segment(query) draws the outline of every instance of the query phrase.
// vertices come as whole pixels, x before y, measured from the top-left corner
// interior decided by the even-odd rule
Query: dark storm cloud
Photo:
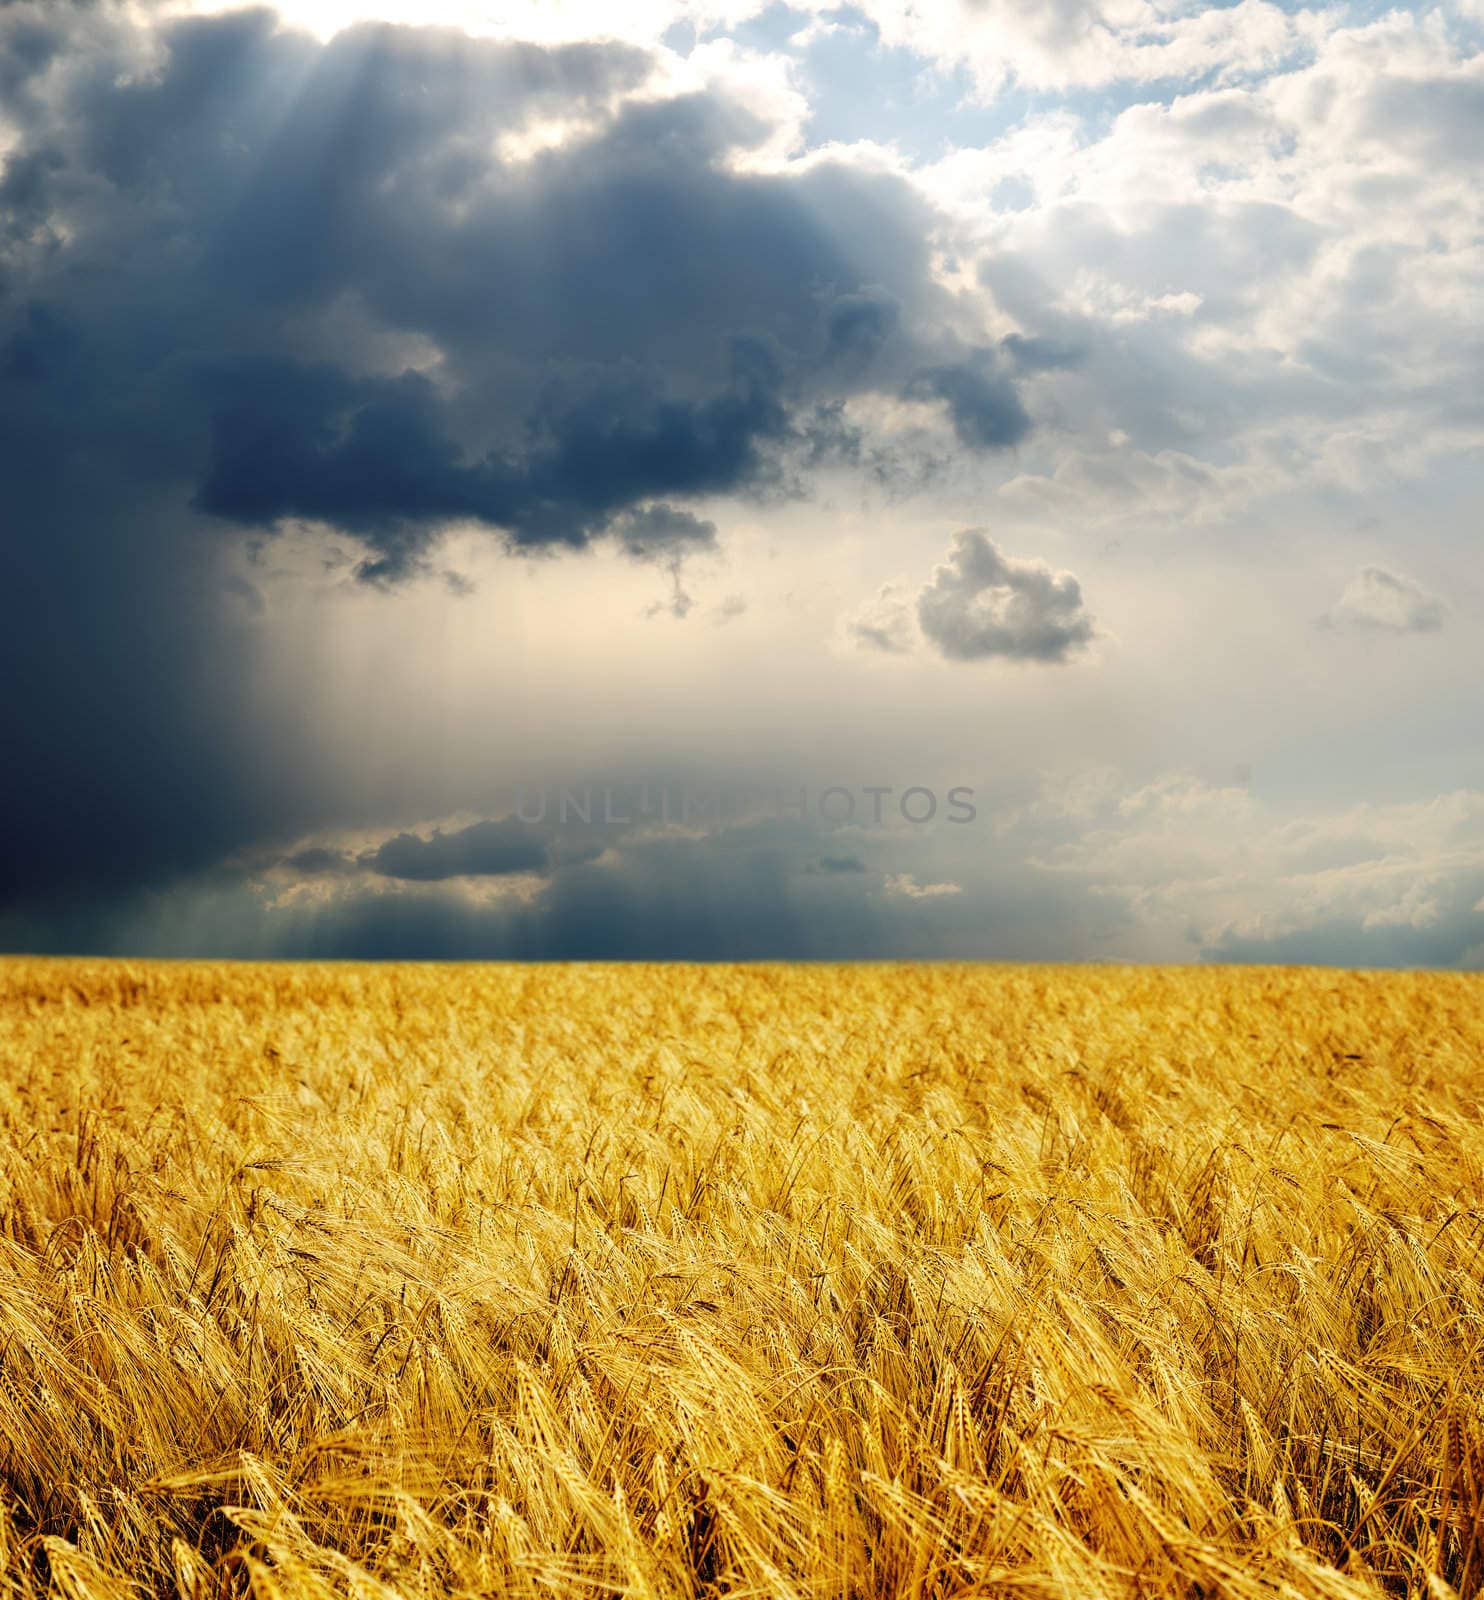
[[[644,53],[615,43],[547,48],[469,39],[455,31],[361,25],[320,46],[259,10],[172,22],[151,34],[30,5],[0,26],[0,66],[19,139],[0,172],[0,222],[7,240],[0,347],[9,381],[41,383],[54,421],[105,430],[132,416],[163,479],[193,489],[202,510],[260,526],[286,515],[321,517],[361,534],[399,558],[440,521],[471,517],[527,543],[581,543],[618,510],[652,498],[745,486],[815,380],[831,391],[889,340],[930,349],[944,298],[929,281],[926,208],[901,181],[824,164],[797,178],[746,176],[722,163],[768,131],[746,111],[708,95],[617,105],[650,69]],[[501,161],[495,142],[536,118],[561,115],[578,130],[566,144],[525,161]],[[377,336],[416,336],[440,356],[433,378],[374,348]],[[361,336],[348,338],[336,319],[360,318]]]
[[[879,351],[898,326],[901,308],[895,298],[878,286],[869,286],[857,292],[841,294],[830,305],[827,316],[827,337],[829,354],[835,358],[864,364]]]
[[[925,370],[916,379],[910,391],[917,398],[935,398],[945,403],[960,443],[973,450],[1003,449],[1018,443],[1030,431],[1031,423],[1011,379],[985,354],[974,360],[942,365]]]
[[[552,864],[535,896],[471,896],[450,883],[355,878],[330,882],[310,896],[267,896],[247,873],[221,873],[78,908],[49,908],[43,915],[0,911],[0,948],[284,959],[658,959],[1047,958],[1094,954],[1127,919],[1126,908],[1011,861],[997,862],[992,881],[943,898],[892,898],[875,872],[819,868],[828,835],[811,826],[735,828],[701,838],[677,834],[627,840],[597,856],[554,852]]]
[[[759,442],[783,435],[787,421],[765,355],[738,340],[730,383],[698,404],[668,398],[653,384],[629,383],[596,390],[546,424],[543,438],[519,461],[493,454],[468,462],[453,444],[455,420],[431,383],[419,374],[349,383],[332,371],[283,370],[280,381],[301,393],[286,407],[255,383],[215,415],[210,466],[195,502],[204,510],[242,522],[268,524],[285,515],[325,521],[361,535],[381,553],[361,574],[376,579],[402,577],[431,527],[458,518],[507,529],[516,545],[581,545],[606,529],[617,511],[652,493],[704,494],[732,489],[757,470]]]
[[[260,9],[186,19],[34,0],[0,10],[0,665],[8,690],[0,725],[9,767],[0,806],[0,901],[158,879],[326,825],[338,804],[292,726],[255,724],[253,601],[223,563],[232,529],[273,530],[284,518],[318,519],[364,541],[363,578],[387,585],[422,567],[443,524],[469,520],[524,549],[576,547],[613,535],[666,562],[710,539],[676,500],[774,486],[781,451],[807,459],[813,421],[861,388],[900,392],[916,373],[957,371],[946,297],[929,272],[933,214],[902,180],[824,162],[797,176],[747,175],[727,162],[768,132],[747,110],[711,94],[627,101],[652,70],[645,52],[613,42],[543,47],[469,38],[455,30],[361,25],[322,45]],[[976,448],[1018,428],[1008,379],[925,379]],[[526,159],[508,159],[499,141],[553,117],[570,125],[566,142]]]
[[[535,830],[515,818],[482,821],[452,832],[435,831],[427,838],[405,831],[385,841],[374,851],[359,858],[359,864],[384,877],[408,881],[431,882],[462,876],[491,877],[540,871],[549,864],[548,843]]]
[[[799,181],[735,175],[719,163],[767,132],[749,113],[704,95],[628,106],[588,138],[511,167],[481,152],[478,124],[410,118],[400,109],[409,87],[446,91],[452,61],[423,45],[408,68],[406,31],[373,27],[340,36],[310,67],[300,98],[262,150],[261,172],[211,226],[201,257],[215,299],[240,306],[278,352],[274,362],[220,360],[198,374],[196,403],[211,420],[210,456],[198,484],[198,506],[221,517],[266,527],[285,515],[321,519],[357,533],[379,551],[366,576],[400,577],[439,524],[466,518],[503,531],[518,545],[585,545],[618,513],[650,497],[716,494],[747,487],[765,474],[769,450],[795,435],[791,415],[838,347],[842,319],[864,274],[894,268],[919,308],[928,295],[923,246],[909,237],[917,209],[906,191],[838,168]],[[262,331],[264,307],[294,318],[337,302],[352,301],[384,328],[429,338],[444,355],[436,382],[414,373],[368,375],[309,361],[271,325]],[[879,343],[899,296],[872,286]],[[837,215],[843,210],[875,225],[867,252]],[[503,61],[495,99],[517,74]],[[533,52],[519,52],[522,75],[531,76]]]
[[[357,850],[321,844],[310,845],[285,856],[258,861],[258,869],[304,879],[380,878],[409,883],[437,883],[456,878],[489,878],[556,871],[596,859],[620,830],[597,828],[576,836],[529,824],[510,814],[452,829],[432,825],[422,831],[398,831],[371,847]]]
[[[320,46],[258,10],[170,22],[151,36],[29,8],[4,27],[0,48],[21,138],[4,162],[0,207],[9,240],[0,348],[11,383],[72,384],[73,426],[110,426],[103,398],[114,394],[152,440],[161,477],[192,489],[199,510],[261,527],[287,516],[321,519],[363,536],[397,569],[441,522],[474,519],[527,544],[581,544],[640,501],[745,488],[761,471],[768,446],[794,434],[794,409],[841,385],[898,381],[863,370],[891,340],[919,353],[917,386],[945,401],[962,438],[977,447],[1014,441],[1027,425],[1007,376],[981,360],[921,363],[946,300],[930,281],[925,206],[902,181],[823,163],[799,178],[744,175],[723,163],[769,131],[745,109],[708,95],[618,104],[650,70],[644,53],[615,43],[544,48],[468,38],[452,30],[361,25]],[[578,130],[565,144],[524,161],[502,161],[496,141],[536,118],[561,115]],[[416,336],[440,357],[431,373],[375,350],[376,336]],[[359,317],[364,337],[348,341],[336,318]]]

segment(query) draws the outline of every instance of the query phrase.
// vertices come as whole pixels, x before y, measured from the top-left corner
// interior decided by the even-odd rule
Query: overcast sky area
[[[865,0],[845,6],[714,0],[286,0],[276,8],[0,0],[0,949],[172,956],[474,958],[966,957],[1484,967],[1484,231],[1484,0],[1403,9],[1190,0]]]

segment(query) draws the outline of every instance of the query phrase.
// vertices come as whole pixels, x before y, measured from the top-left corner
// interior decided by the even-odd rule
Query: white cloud
[[[1323,626],[1368,632],[1414,633],[1434,632],[1441,628],[1445,615],[1444,603],[1412,579],[1373,565],[1362,568],[1347,586],[1333,608],[1320,619]]]
[[[1484,374],[1477,285],[1484,270],[1484,201],[1472,153],[1484,136],[1484,56],[1442,11],[1395,12],[1366,25],[1347,25],[1343,9],[1307,14],[1304,49],[1254,76],[1146,96],[1100,131],[1065,106],[1037,112],[983,148],[952,151],[916,179],[952,217],[982,269],[986,326],[1080,344],[1081,362],[1026,378],[1029,409],[1046,422],[1020,456],[1012,483],[988,486],[1030,525],[1103,523],[1128,513],[1219,524],[1277,495],[1316,491],[1360,494],[1418,478],[1484,445],[1484,413],[1470,402]],[[1228,22],[1255,21],[1262,8],[1236,7]],[[1110,454],[1102,442],[1117,433],[1128,445]],[[1215,28],[1213,12],[1179,21]]]
[[[922,52],[943,67],[967,66],[977,79],[980,93],[989,96],[1010,80],[1043,89],[1189,77],[1215,72],[1220,77],[1269,69],[1304,52],[1333,22],[1332,12],[1288,12],[1263,0],[1240,0],[1235,6],[1217,6],[1172,16],[1166,7],[1140,0],[1064,0],[1050,6],[1033,0],[949,0],[926,7],[909,0],[861,0],[861,8],[880,29],[885,43]]]
[[[920,885],[911,874],[904,873],[886,876],[884,887],[889,895],[916,900],[929,900],[955,896],[962,893],[961,885],[950,882],[938,882]]]
[[[1191,941],[1204,948],[1275,945],[1334,929],[1348,929],[1356,939],[1398,930],[1452,937],[1460,953],[1484,937],[1474,921],[1484,910],[1484,793],[1462,789],[1420,802],[1355,806],[1330,814],[1284,817],[1243,787],[1212,784],[1187,773],[1172,773],[1119,797],[1106,796],[1090,820],[1085,806],[1061,808],[1076,833],[1044,850],[1037,859],[1049,871],[1083,877],[1097,894],[1120,899],[1162,953]],[[1044,828],[1058,801],[1054,791],[1018,819],[1025,829]]]

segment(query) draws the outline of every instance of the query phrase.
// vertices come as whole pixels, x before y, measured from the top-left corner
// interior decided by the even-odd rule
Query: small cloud
[[[846,636],[857,647],[893,654],[906,654],[913,648],[915,630],[913,622],[912,603],[906,583],[890,582],[881,587],[875,596],[842,622]]]
[[[614,521],[612,529],[625,553],[636,560],[667,562],[695,550],[714,547],[718,535],[715,524],[663,503],[628,513]]]
[[[832,874],[858,874],[868,871],[864,862],[857,856],[844,856],[840,857],[829,856],[820,858],[819,867],[822,871]]]
[[[1092,618],[1085,612],[1079,582],[1069,573],[1057,573],[1042,561],[1007,557],[979,530],[965,530],[954,536],[947,562],[936,568],[932,580],[918,595],[917,616],[922,632],[947,660],[966,661],[996,657],[1050,663],[1064,662],[1096,636]]]
[[[1321,628],[1366,632],[1414,633],[1435,632],[1442,627],[1446,611],[1444,604],[1412,579],[1377,566],[1365,566],[1349,583],[1334,607],[1317,621]]]
[[[911,874],[902,873],[886,876],[884,887],[889,895],[917,900],[934,899],[955,896],[963,892],[961,886],[950,882],[919,884]]]
[[[745,613],[749,607],[745,597],[739,594],[733,594],[725,597],[710,613],[716,625],[721,626]]]
[[[697,551],[714,549],[718,533],[715,524],[665,504],[655,504],[629,513],[613,521],[612,529],[625,553],[633,559],[660,565],[668,572],[671,582],[671,595],[667,600],[655,602],[644,610],[646,618],[666,614],[682,621],[694,606],[694,599],[683,586],[682,571],[686,558]]]
[[[669,615],[678,620],[683,620],[694,606],[694,599],[683,585],[680,572],[680,563],[676,560],[669,568],[672,585],[672,593],[668,599],[655,602],[645,608],[644,617],[651,618],[661,615]]]
[[[383,877],[413,882],[434,882],[456,877],[488,877],[538,871],[548,866],[549,854],[545,839],[515,817],[482,821],[448,834],[436,829],[429,838],[403,831],[358,859],[362,866]]]

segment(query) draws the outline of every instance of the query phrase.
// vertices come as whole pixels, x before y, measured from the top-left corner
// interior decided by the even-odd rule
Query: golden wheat
[[[7,1596],[554,1596],[1450,1596],[1484,1589],[1484,983],[1472,977],[1252,970],[987,967],[237,967],[16,961],[0,966],[0,1592]]]

